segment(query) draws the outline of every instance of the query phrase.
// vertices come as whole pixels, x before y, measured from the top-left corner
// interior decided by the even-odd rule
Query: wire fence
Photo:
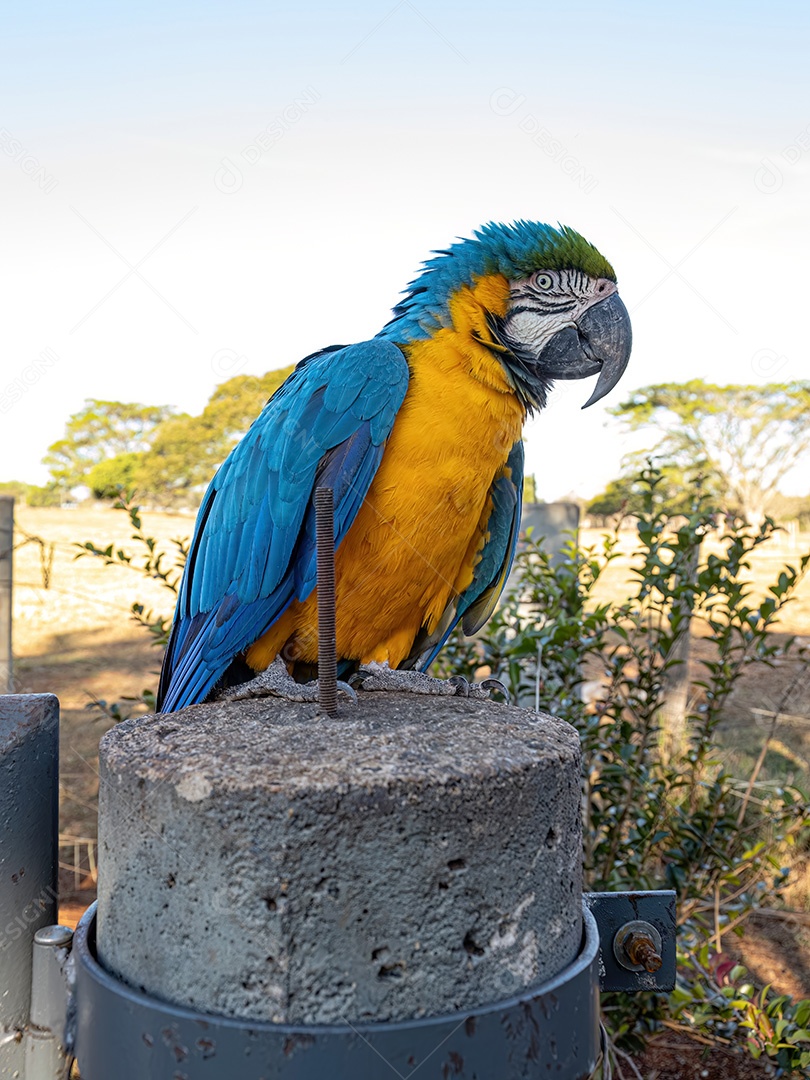
[[[97,859],[98,847],[96,838],[60,833],[58,843],[58,869],[72,873],[73,893],[97,886]]]

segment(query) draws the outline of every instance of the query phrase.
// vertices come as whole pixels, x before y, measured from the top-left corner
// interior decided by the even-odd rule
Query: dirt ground
[[[767,1080],[778,1074],[766,1060],[756,1060],[738,1050],[710,1047],[684,1035],[667,1032],[661,1036],[653,1039],[643,1054],[634,1058],[633,1062],[644,1080]],[[619,1060],[619,1080],[631,1080],[635,1075],[629,1065]]]
[[[56,692],[62,707],[61,766],[61,883],[64,894],[62,918],[73,923],[94,896],[93,864],[98,784],[97,744],[111,720],[92,706],[94,698],[113,701],[155,688],[161,658],[145,631],[132,621],[129,608],[136,600],[158,613],[169,614],[174,603],[166,588],[128,569],[105,567],[93,557],[75,558],[77,541],[132,548],[129,523],[124,513],[105,508],[71,510],[18,508],[14,576],[14,638],[16,692]],[[810,898],[806,872],[791,895],[791,905],[804,915],[791,920],[777,913],[752,919],[744,938],[724,942],[724,948],[745,963],[758,983],[771,983],[777,991],[810,997]],[[793,667],[784,665],[750,674],[737,686],[723,724],[724,755],[734,774],[746,780],[760,749],[769,713],[777,706]],[[733,1079],[748,1080],[773,1075],[766,1064],[712,1050],[675,1032],[665,1032],[636,1063],[645,1080]],[[790,697],[764,766],[763,778],[810,787],[810,679]],[[776,541],[754,558],[751,571],[754,594],[761,594],[787,561],[797,563],[801,553],[810,549],[810,535]],[[779,629],[810,641],[810,581],[803,582]],[[191,515],[143,514],[145,531],[165,541],[189,535],[194,524]],[[613,564],[600,587],[600,596],[624,596],[629,562],[624,556]],[[708,643],[697,637],[693,643],[693,664],[708,653]],[[595,530],[582,534],[584,543],[597,543],[601,533]],[[635,1075],[626,1063],[624,1075]]]

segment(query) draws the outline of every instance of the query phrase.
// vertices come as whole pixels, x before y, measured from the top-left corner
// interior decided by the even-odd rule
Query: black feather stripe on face
[[[508,316],[513,316],[522,313],[526,313],[530,312],[534,313],[547,314],[555,312],[563,312],[574,310],[577,306],[577,302],[573,300],[567,301],[563,300],[558,303],[543,302],[539,298],[528,303],[510,305]]]
[[[492,337],[498,347],[497,355],[503,366],[519,400],[529,414],[545,407],[548,394],[553,384],[553,380],[545,379],[538,375],[535,355],[522,349],[513,342],[509,341],[506,332],[504,319],[491,313],[487,313],[487,326]]]

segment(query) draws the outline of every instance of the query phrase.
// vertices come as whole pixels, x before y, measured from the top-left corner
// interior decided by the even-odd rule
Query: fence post
[[[561,559],[564,546],[573,538],[577,538],[580,516],[578,504],[570,502],[560,501],[551,503],[529,503],[523,506],[520,528],[521,534],[525,533],[527,529],[532,528],[534,541],[544,537],[543,549],[550,553],[553,565],[557,565]]]
[[[52,694],[0,696],[0,1080],[23,1076],[25,1048],[23,1038],[30,1014],[33,943],[37,930],[56,923],[59,703]]]
[[[9,694],[13,692],[12,641],[12,585],[14,500],[12,496],[0,495],[0,694]]]

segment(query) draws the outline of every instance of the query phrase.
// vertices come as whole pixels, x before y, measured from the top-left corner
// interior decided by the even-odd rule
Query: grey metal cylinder
[[[39,930],[34,936],[30,1016],[25,1039],[25,1080],[67,1080],[69,1064],[67,1044],[68,984],[66,969],[74,932],[66,926],[52,925]]]
[[[307,1025],[384,1021],[444,1014],[512,996],[559,973],[575,959],[582,939],[579,739],[567,724],[508,706],[461,699],[362,693],[359,706],[343,705],[336,720],[319,715],[316,706],[274,701],[220,703],[127,721],[105,734],[100,750],[98,957],[108,972],[165,1001],[227,1016]]]
[[[32,971],[32,943],[37,930],[56,921],[57,880],[59,705],[54,695],[0,695],[0,1079],[22,1075],[24,1055],[23,1032],[29,1020]]]
[[[88,909],[77,928],[73,952],[76,983],[76,1050],[83,1080],[345,1080],[391,1080],[392,1076],[455,1080],[585,1080],[592,1075],[599,1055],[599,973],[602,961],[597,925],[587,905],[583,903],[583,939],[580,954],[562,973],[520,995],[443,1016],[386,1023],[291,1025],[218,1016],[171,1004],[134,989],[107,973],[96,959],[96,904]]]

